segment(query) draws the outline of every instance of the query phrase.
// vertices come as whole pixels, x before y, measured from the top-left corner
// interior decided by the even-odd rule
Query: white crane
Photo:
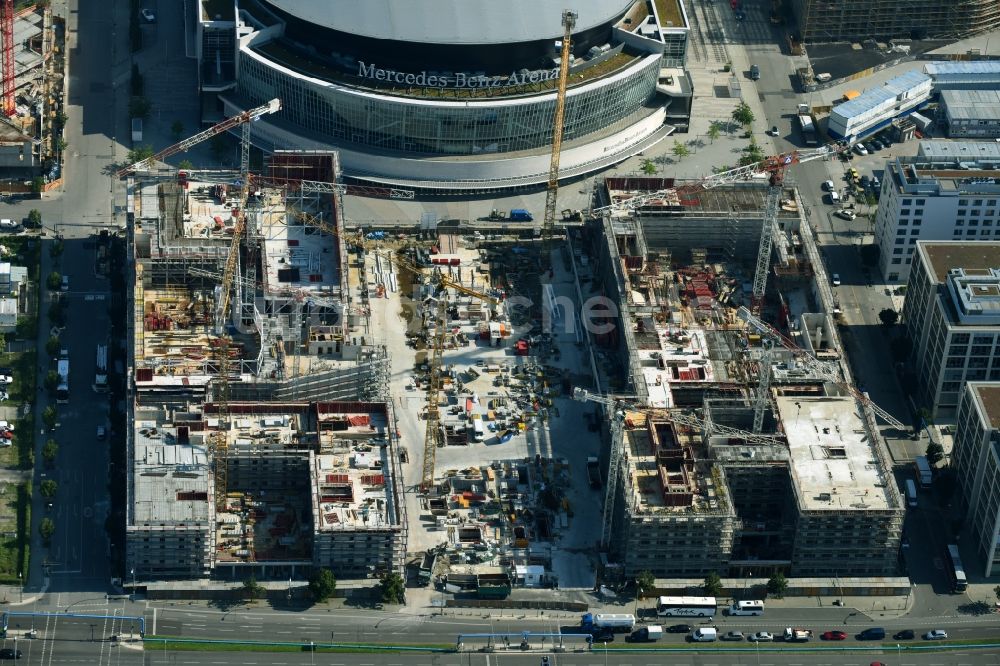
[[[705,177],[698,181],[673,188],[639,195],[607,206],[596,208],[591,211],[594,215],[620,210],[632,210],[641,207],[652,200],[660,199],[675,193],[679,195],[692,194],[729,184],[750,181],[763,175],[768,178],[769,188],[765,202],[764,216],[754,278],[751,304],[754,312],[758,312],[764,296],[772,246],[777,241],[783,265],[787,260],[781,230],[778,223],[778,215],[785,172],[792,165],[828,158],[849,149],[849,143],[835,142],[812,150],[790,152],[768,157],[759,162],[742,166]]]
[[[755,315],[747,307],[740,307],[737,311],[737,316],[760,334],[770,339],[793,353],[798,363],[812,372],[847,391],[855,398],[871,408],[873,412],[891,426],[904,431],[908,429],[904,424],[873,402],[867,395],[845,381],[831,364],[821,361],[783,335],[778,331]],[[771,371],[770,363],[761,368],[761,373],[770,375]],[[766,396],[757,395],[757,400],[766,400]],[[755,410],[755,426],[757,416]]]
[[[664,414],[663,410],[655,410],[636,405],[639,399],[634,396],[602,396],[578,387],[573,392],[573,400],[588,402],[594,402],[605,406],[609,413],[611,428],[611,443],[602,524],[602,547],[607,548],[611,543],[615,501],[625,452],[624,420],[627,411],[637,412],[645,414]],[[781,440],[773,436],[749,432],[677,412],[669,412],[666,417],[673,423],[699,429],[706,435],[717,434],[760,444],[780,444]]]

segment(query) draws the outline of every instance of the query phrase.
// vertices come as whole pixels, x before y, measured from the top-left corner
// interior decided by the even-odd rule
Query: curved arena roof
[[[270,4],[302,20],[330,29],[371,38],[435,44],[488,44],[515,43],[557,38],[562,34],[561,15],[567,4],[548,0],[368,0],[267,0]],[[621,15],[635,0],[573,0],[570,7],[579,14],[574,32],[583,31],[609,22]]]

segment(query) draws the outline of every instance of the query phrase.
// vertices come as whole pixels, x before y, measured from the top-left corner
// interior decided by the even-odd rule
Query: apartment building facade
[[[953,415],[957,410],[966,382],[1000,381],[1000,241],[917,241],[902,317],[912,346],[910,359],[918,384],[918,403],[929,410],[933,417]]]
[[[967,384],[959,406],[951,461],[957,472],[963,505],[967,518],[966,523],[973,535],[976,552],[984,563],[983,575],[989,577],[1000,571],[1000,550],[997,545],[1000,540],[1000,382],[975,382]]]

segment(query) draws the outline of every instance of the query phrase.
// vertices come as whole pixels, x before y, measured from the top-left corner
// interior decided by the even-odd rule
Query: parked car
[[[753,633],[748,636],[748,640],[752,642],[769,642],[774,640],[774,636],[770,633],[765,631],[761,631]]]
[[[69,279],[68,275],[63,275],[62,278],[60,290],[64,292],[69,291]]]
[[[739,631],[730,631],[719,637],[722,641],[742,641],[745,637],[743,633]]]
[[[734,16],[737,21],[742,21],[746,18],[746,14],[742,11],[734,11]]]
[[[149,23],[152,23],[156,21],[156,17],[153,11],[147,8],[140,9],[140,15],[143,20]]]
[[[876,627],[872,627],[863,630],[855,637],[859,640],[884,640],[886,635],[884,628]]]
[[[106,437],[106,428],[103,426],[97,426],[96,432],[96,436],[97,440],[104,440]]]
[[[760,79],[760,67],[754,64],[750,66],[749,73],[749,78],[755,81]]]
[[[870,188],[873,190],[880,190],[880,181],[877,176],[873,175],[870,181]]]
[[[841,281],[840,277],[838,273],[833,273],[831,276],[831,284],[836,287],[841,285]]]
[[[846,640],[847,636],[847,633],[842,631],[836,630],[830,630],[832,631],[827,631],[821,634],[821,640],[836,641]]]
[[[835,214],[843,219],[850,221],[856,220],[856,214],[853,210],[845,209],[840,209]]]
[[[893,639],[898,640],[911,640],[915,638],[915,631],[908,629],[896,632],[893,636]]]
[[[852,181],[859,181],[860,175],[856,168],[849,168],[849,176]]]
[[[868,151],[866,147],[861,143],[854,144],[854,151],[859,155],[864,156],[868,155]]]
[[[867,142],[864,144],[869,154],[872,153],[876,152],[876,148],[874,146],[871,142]]]
[[[879,139],[883,144],[887,148],[892,146],[894,142],[888,134],[883,134],[885,135],[881,135]]]
[[[766,133],[771,136],[775,137],[779,136],[780,133],[777,127],[778,126],[772,126]]]
[[[684,634],[688,633],[692,631],[692,626],[685,624],[678,624],[667,627],[666,630],[669,633],[680,633]]]
[[[593,643],[604,643],[613,642],[615,638],[615,632],[610,628],[601,628],[592,633],[592,639]]]
[[[860,183],[863,188],[868,188],[871,181],[871,177],[866,174],[861,176]]]
[[[827,192],[834,191],[835,186],[832,180],[827,180],[822,183],[822,189]]]
[[[940,640],[947,639],[948,635],[946,631],[942,629],[935,629],[931,630],[924,634],[924,640]]]
[[[0,659],[20,659],[22,655],[21,650],[17,650],[10,648],[0,649]]]
[[[885,147],[883,143],[878,139],[873,139],[871,143],[875,148],[877,150],[881,150]]]

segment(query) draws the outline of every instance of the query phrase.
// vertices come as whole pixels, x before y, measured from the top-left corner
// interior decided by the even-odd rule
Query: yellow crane
[[[547,253],[551,246],[556,215],[561,147],[564,130],[565,109],[571,48],[571,36],[578,14],[570,10],[564,10],[562,17],[564,32],[562,41],[558,83],[553,126],[553,137],[542,231],[542,242],[543,253]]]
[[[430,350],[428,387],[426,397],[425,417],[426,423],[421,488],[425,493],[433,487],[437,448],[443,446],[441,439],[439,409],[443,363],[443,353],[448,324],[448,306],[447,293],[449,289],[492,304],[499,302],[495,298],[459,283],[439,270],[429,276],[416,264],[396,254],[379,252],[372,243],[367,243],[361,236],[351,237],[341,233],[335,225],[319,219],[303,211],[296,211],[296,215],[312,226],[374,254],[420,280],[429,277],[436,282],[436,299],[433,335],[428,336],[428,345]]]

